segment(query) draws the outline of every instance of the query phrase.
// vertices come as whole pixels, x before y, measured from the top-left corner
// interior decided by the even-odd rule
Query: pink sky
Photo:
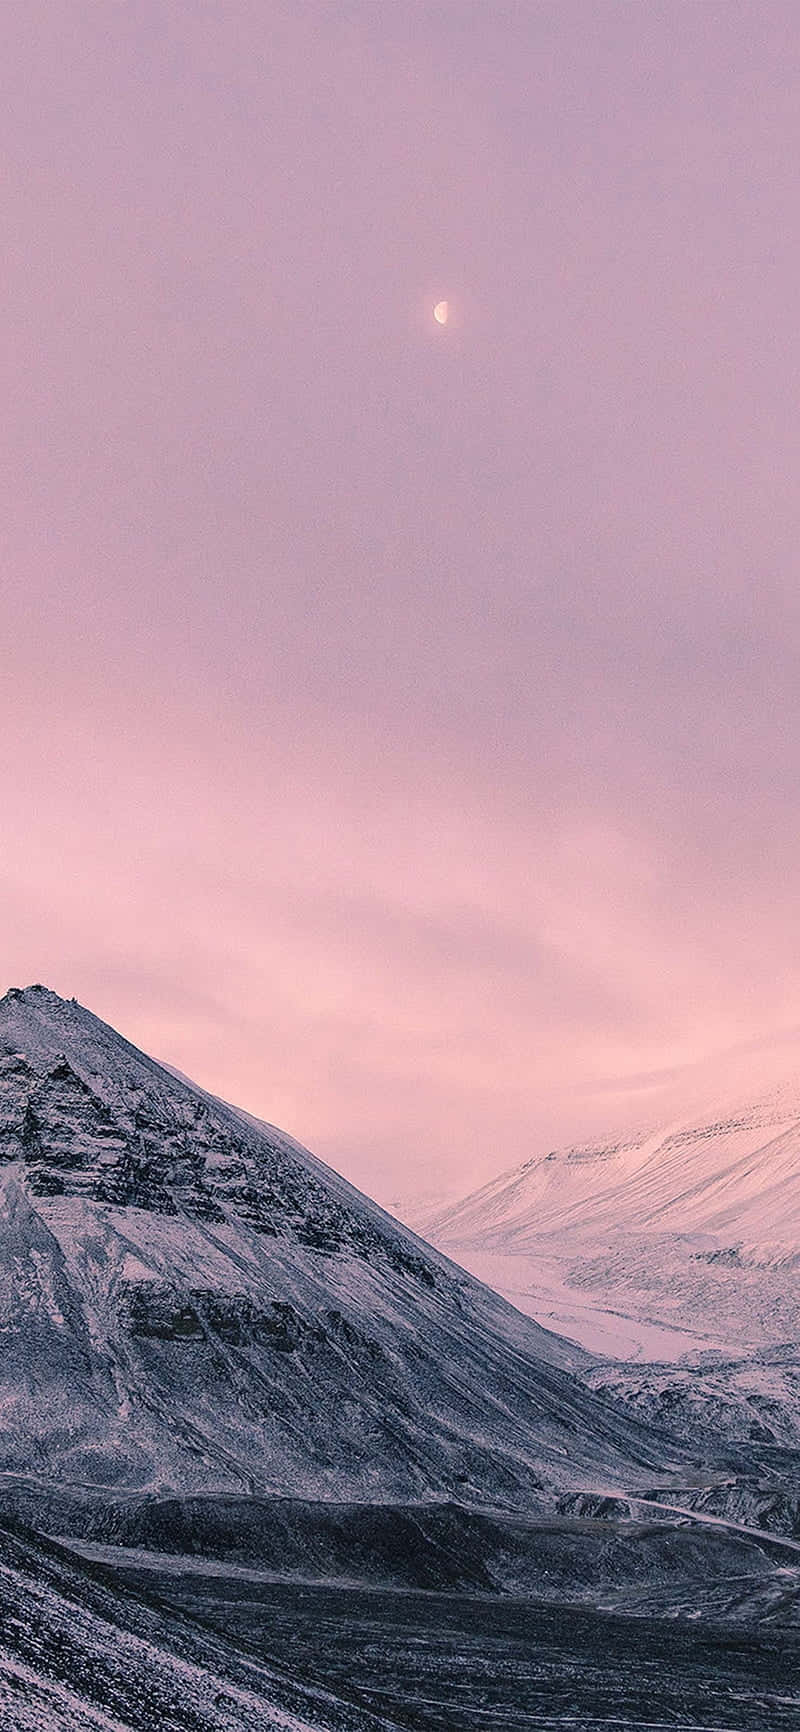
[[[795,1],[461,0],[169,0],[10,0],[0,19],[3,394],[0,922],[3,986],[40,980],[87,1003],[144,1047],[289,1129],[379,1197],[459,1187],[568,1136],[649,1109],[648,1077],[737,1044],[769,1039],[798,1024],[800,249],[798,222],[800,19]],[[444,329],[431,316],[442,295],[454,311]]]

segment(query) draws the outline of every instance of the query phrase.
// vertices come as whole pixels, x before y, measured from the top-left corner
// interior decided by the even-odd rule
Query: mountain
[[[800,1084],[793,1078],[750,1100],[718,1099],[701,1112],[632,1136],[606,1138],[538,1155],[455,1204],[427,1214],[421,1224],[433,1241],[532,1315],[597,1352],[617,1357],[669,1361],[710,1350],[736,1359],[800,1340]]]
[[[34,986],[8,992],[0,1007],[0,1473],[150,1492],[218,1492],[411,1502],[445,1497],[465,1502],[530,1505],[554,1487],[606,1483],[631,1485],[680,1449],[613,1399],[593,1393],[574,1377],[588,1356],[533,1323],[402,1227],[288,1137],[215,1099],[141,1053],[80,1005]]]

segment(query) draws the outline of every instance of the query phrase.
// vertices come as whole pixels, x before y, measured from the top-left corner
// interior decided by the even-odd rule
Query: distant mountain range
[[[800,1078],[777,1085],[756,1099],[737,1103],[719,1101],[702,1115],[678,1119],[634,1135],[607,1137],[541,1153],[498,1177],[456,1204],[449,1204],[430,1216],[428,1223],[442,1235],[501,1237],[504,1245],[522,1247],[545,1231],[570,1233],[590,1226],[595,1233],[617,1229],[707,1234],[726,1242],[734,1235],[749,1242],[794,1248],[800,1236]]]
[[[442,1249],[533,1317],[611,1362],[586,1372],[588,1385],[629,1401],[636,1413],[676,1427],[683,1436],[748,1439],[772,1449],[800,1448],[800,1083],[791,1078],[748,1101],[721,1097],[705,1111],[635,1136],[603,1138],[540,1154],[444,1209],[422,1212],[418,1224]]]

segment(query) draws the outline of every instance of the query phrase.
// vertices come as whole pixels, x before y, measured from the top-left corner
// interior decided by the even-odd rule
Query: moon
[[[433,309],[433,316],[438,324],[443,325],[447,324],[449,313],[449,306],[447,300],[443,299],[436,303]]]

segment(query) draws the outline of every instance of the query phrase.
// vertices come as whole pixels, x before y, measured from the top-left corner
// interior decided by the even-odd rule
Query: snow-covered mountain
[[[642,1133],[543,1152],[455,1204],[426,1216],[418,1224],[435,1243],[534,1317],[601,1354],[649,1360],[673,1360],[709,1349],[736,1356],[800,1340],[800,1082],[793,1079],[742,1105],[722,1101],[703,1112]]]
[[[446,1496],[468,1501],[530,1503],[548,1486],[632,1482],[671,1452],[669,1444],[614,1400],[592,1393],[572,1376],[586,1355],[538,1327],[416,1238],[285,1135],[208,1096],[138,1051],[78,1004],[36,987],[6,994],[0,1014],[0,1470],[105,1486],[409,1500]]]

